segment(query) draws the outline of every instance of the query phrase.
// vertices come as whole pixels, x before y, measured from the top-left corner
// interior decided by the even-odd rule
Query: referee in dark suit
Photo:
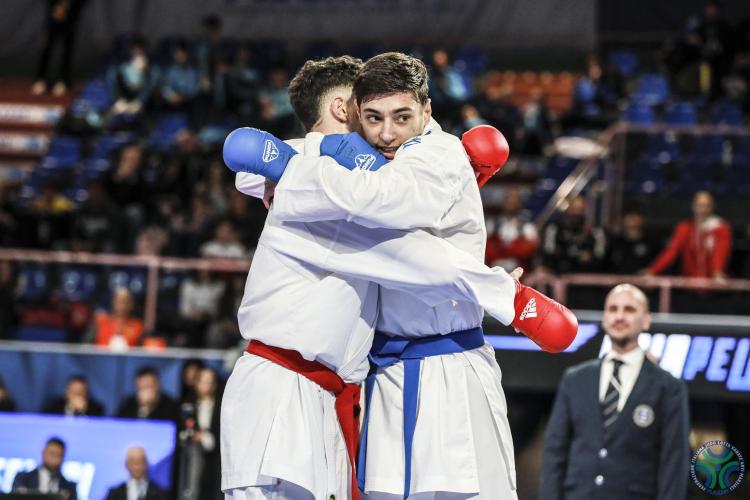
[[[650,327],[648,300],[641,290],[631,285],[621,284],[610,291],[606,298],[602,326],[612,343],[612,351],[603,358],[583,363],[567,370],[560,385],[546,431],[539,497],[544,500],[608,500],[622,499],[685,500],[689,475],[690,453],[688,439],[689,427],[687,390],[684,383],[652,363],[637,344],[638,334]]]

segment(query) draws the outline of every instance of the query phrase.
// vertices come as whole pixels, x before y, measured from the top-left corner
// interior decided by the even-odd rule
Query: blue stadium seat
[[[668,100],[670,96],[670,92],[669,85],[665,77],[657,74],[645,74],[641,76],[631,97],[631,101],[638,103],[645,104],[650,106],[662,104]]]
[[[182,284],[188,275],[188,271],[172,271],[169,270],[160,272],[159,279],[159,292],[158,309],[160,313],[170,314],[179,312],[179,295]]]
[[[732,102],[727,101],[723,101],[716,104],[711,111],[710,118],[711,123],[717,125],[723,125],[739,127],[743,125],[743,117],[742,112],[738,105]]]
[[[19,300],[32,302],[45,299],[49,291],[49,278],[47,270],[42,265],[30,263],[28,264],[22,264],[19,276]]]
[[[590,79],[585,77],[578,80],[575,87],[574,94],[575,101],[580,104],[592,104],[596,97],[596,87]]]
[[[60,295],[64,300],[73,301],[87,301],[91,300],[97,290],[98,281],[96,272],[91,269],[82,268],[79,266],[63,268],[60,275]]]
[[[163,117],[156,125],[150,139],[150,145],[160,151],[167,151],[174,145],[177,134],[181,131],[188,128],[187,116],[180,114],[174,114]]]
[[[616,70],[618,74],[626,78],[633,76],[639,64],[639,58],[634,52],[626,50],[617,50],[609,53],[607,60],[610,65]]]
[[[129,289],[136,297],[144,296],[147,282],[147,274],[145,269],[139,268],[121,268],[114,269],[109,273],[108,282],[108,291],[113,292],[118,288],[124,287]]]
[[[647,105],[639,103],[631,103],[626,109],[621,118],[632,124],[639,125],[652,125],[655,120],[654,114],[651,108]]]
[[[487,56],[485,51],[483,48],[475,46],[464,46],[458,50],[454,57],[454,65],[458,68],[465,68],[470,74],[474,75],[482,73],[487,69]]]
[[[712,134],[698,136],[695,141],[692,149],[685,163],[693,165],[707,165],[722,162],[726,138],[720,135]]]
[[[48,327],[27,325],[22,325],[16,332],[16,336],[17,340],[24,341],[58,342],[64,342],[67,335],[65,329],[52,327]]]
[[[697,124],[696,110],[694,105],[689,102],[682,101],[674,104],[667,110],[665,117],[665,122],[670,125],[687,126],[693,126]]]
[[[673,134],[656,134],[650,138],[641,156],[641,160],[646,161],[654,161],[665,164],[675,160],[681,156],[680,145]]]

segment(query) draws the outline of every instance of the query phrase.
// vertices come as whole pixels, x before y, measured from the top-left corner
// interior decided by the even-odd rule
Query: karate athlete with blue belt
[[[368,380],[368,414],[365,424],[367,433],[360,446],[360,485],[370,498],[420,498],[447,497],[515,498],[515,466],[500,373],[492,348],[484,342],[480,326],[483,314],[481,297],[469,291],[465,297],[439,301],[412,296],[400,289],[380,288],[380,313],[371,357],[379,369]],[[354,86],[362,132],[374,149],[351,135],[322,137],[317,158],[297,154],[294,149],[270,135],[253,129],[240,129],[230,134],[225,144],[225,160],[232,170],[258,173],[278,182],[272,214],[277,219],[295,222],[348,221],[379,230],[416,230],[408,235],[425,234],[417,229],[426,229],[454,247],[470,253],[476,262],[482,262],[486,233],[476,177],[459,139],[444,133],[430,117],[426,71],[420,60],[392,52],[370,59],[356,78]],[[541,294],[512,280],[512,286],[502,289],[508,308],[487,309],[493,316],[523,332],[548,351],[562,351],[575,335],[577,324],[571,312]],[[339,257],[350,263],[352,247],[334,245],[327,260],[333,262]],[[368,156],[378,152],[392,162],[380,168]],[[409,244],[393,254],[394,262],[411,255]],[[440,256],[427,253],[418,256],[426,262]]]

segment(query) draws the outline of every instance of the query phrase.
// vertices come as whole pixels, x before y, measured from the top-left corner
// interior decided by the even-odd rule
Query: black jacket
[[[685,384],[651,362],[646,358],[633,388],[608,438],[604,438],[599,399],[599,383],[601,360],[593,360],[568,369],[561,382],[546,431],[540,489],[540,498],[546,500],[615,500],[624,499],[685,500],[690,465],[688,399]]]

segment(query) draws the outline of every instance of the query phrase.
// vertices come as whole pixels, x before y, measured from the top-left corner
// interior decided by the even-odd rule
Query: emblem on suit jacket
[[[636,425],[642,428],[645,428],[649,426],[654,422],[655,418],[655,413],[652,407],[645,404],[641,404],[636,407],[633,413],[633,420]]]
[[[745,464],[742,455],[736,447],[723,440],[714,440],[706,443],[698,448],[692,458],[690,470],[691,476],[694,482],[701,491],[713,495],[722,495],[734,491],[740,484],[744,476]]]

